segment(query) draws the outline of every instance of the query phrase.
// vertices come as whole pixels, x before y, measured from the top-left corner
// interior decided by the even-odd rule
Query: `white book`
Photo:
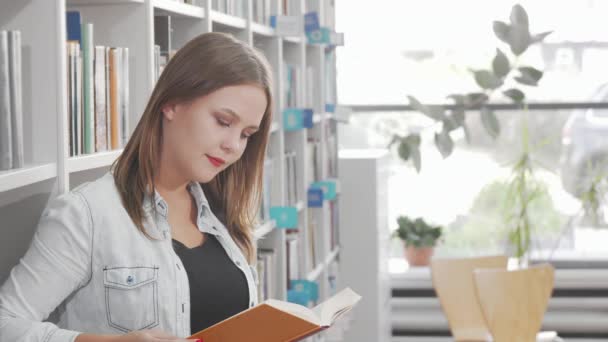
[[[121,128],[122,132],[122,147],[126,146],[126,144],[129,138],[129,134],[130,130],[129,125],[129,71],[129,48],[125,47],[126,48],[122,48],[122,72],[120,76],[121,78],[121,96],[122,100],[121,102],[122,108],[121,112],[122,122]]]
[[[22,65],[21,48],[21,35],[20,31],[8,31],[9,63],[9,80],[11,115],[11,126],[12,130],[11,134],[12,142],[12,168],[22,168],[24,164],[23,131],[23,117],[22,94],[22,73],[21,69]]]
[[[11,132],[12,128],[11,119],[9,81],[8,35],[7,31],[0,31],[0,170],[7,170],[12,168],[12,137]]]
[[[76,82],[75,86],[76,92],[76,147],[76,155],[80,155],[83,154],[83,131],[84,127],[83,122],[84,117],[83,112],[83,75],[82,71],[83,61],[82,57],[80,53],[80,48],[77,44],[75,49],[76,57]]]

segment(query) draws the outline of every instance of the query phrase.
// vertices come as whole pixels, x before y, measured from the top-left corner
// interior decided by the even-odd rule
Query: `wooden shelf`
[[[83,171],[93,169],[101,167],[110,166],[118,157],[122,153],[122,149],[117,150],[106,152],[102,152],[93,154],[74,157],[69,158],[67,168],[69,173]]]
[[[53,178],[57,176],[57,167],[56,163],[47,163],[49,164],[44,164],[24,167],[24,168],[0,171],[0,193],[6,191],[22,187]]]

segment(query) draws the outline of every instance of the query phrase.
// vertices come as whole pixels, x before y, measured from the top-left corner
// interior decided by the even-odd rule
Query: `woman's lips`
[[[219,167],[225,163],[225,161],[219,158],[211,157],[213,156],[206,155],[206,156],[209,160],[214,166]]]

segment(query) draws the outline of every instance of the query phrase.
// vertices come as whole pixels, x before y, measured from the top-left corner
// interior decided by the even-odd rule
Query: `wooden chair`
[[[478,269],[474,271],[474,276],[477,295],[488,327],[495,342],[531,342],[536,341],[553,288],[554,282],[554,268],[548,264],[541,264],[524,269],[514,270],[486,269]]]
[[[442,259],[434,258],[431,262],[431,273],[433,286],[438,297],[443,311],[448,321],[450,330],[455,341],[487,341],[491,340],[490,332],[487,326],[477,297],[473,274],[474,270],[480,268],[491,268],[506,269],[508,260],[507,256],[487,256],[481,257],[450,259]]]

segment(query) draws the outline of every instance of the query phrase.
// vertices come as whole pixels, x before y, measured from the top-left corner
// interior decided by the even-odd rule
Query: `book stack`
[[[67,66],[69,146],[69,155],[73,156],[123,148],[129,138],[129,48],[113,47],[94,45],[93,32],[93,24],[89,23],[82,24],[79,11],[68,11],[66,15],[68,39],[66,45]]]
[[[16,30],[10,31],[1,30],[0,33],[0,170],[6,170],[24,167],[23,128],[22,85],[22,77],[21,38],[21,32]]]

